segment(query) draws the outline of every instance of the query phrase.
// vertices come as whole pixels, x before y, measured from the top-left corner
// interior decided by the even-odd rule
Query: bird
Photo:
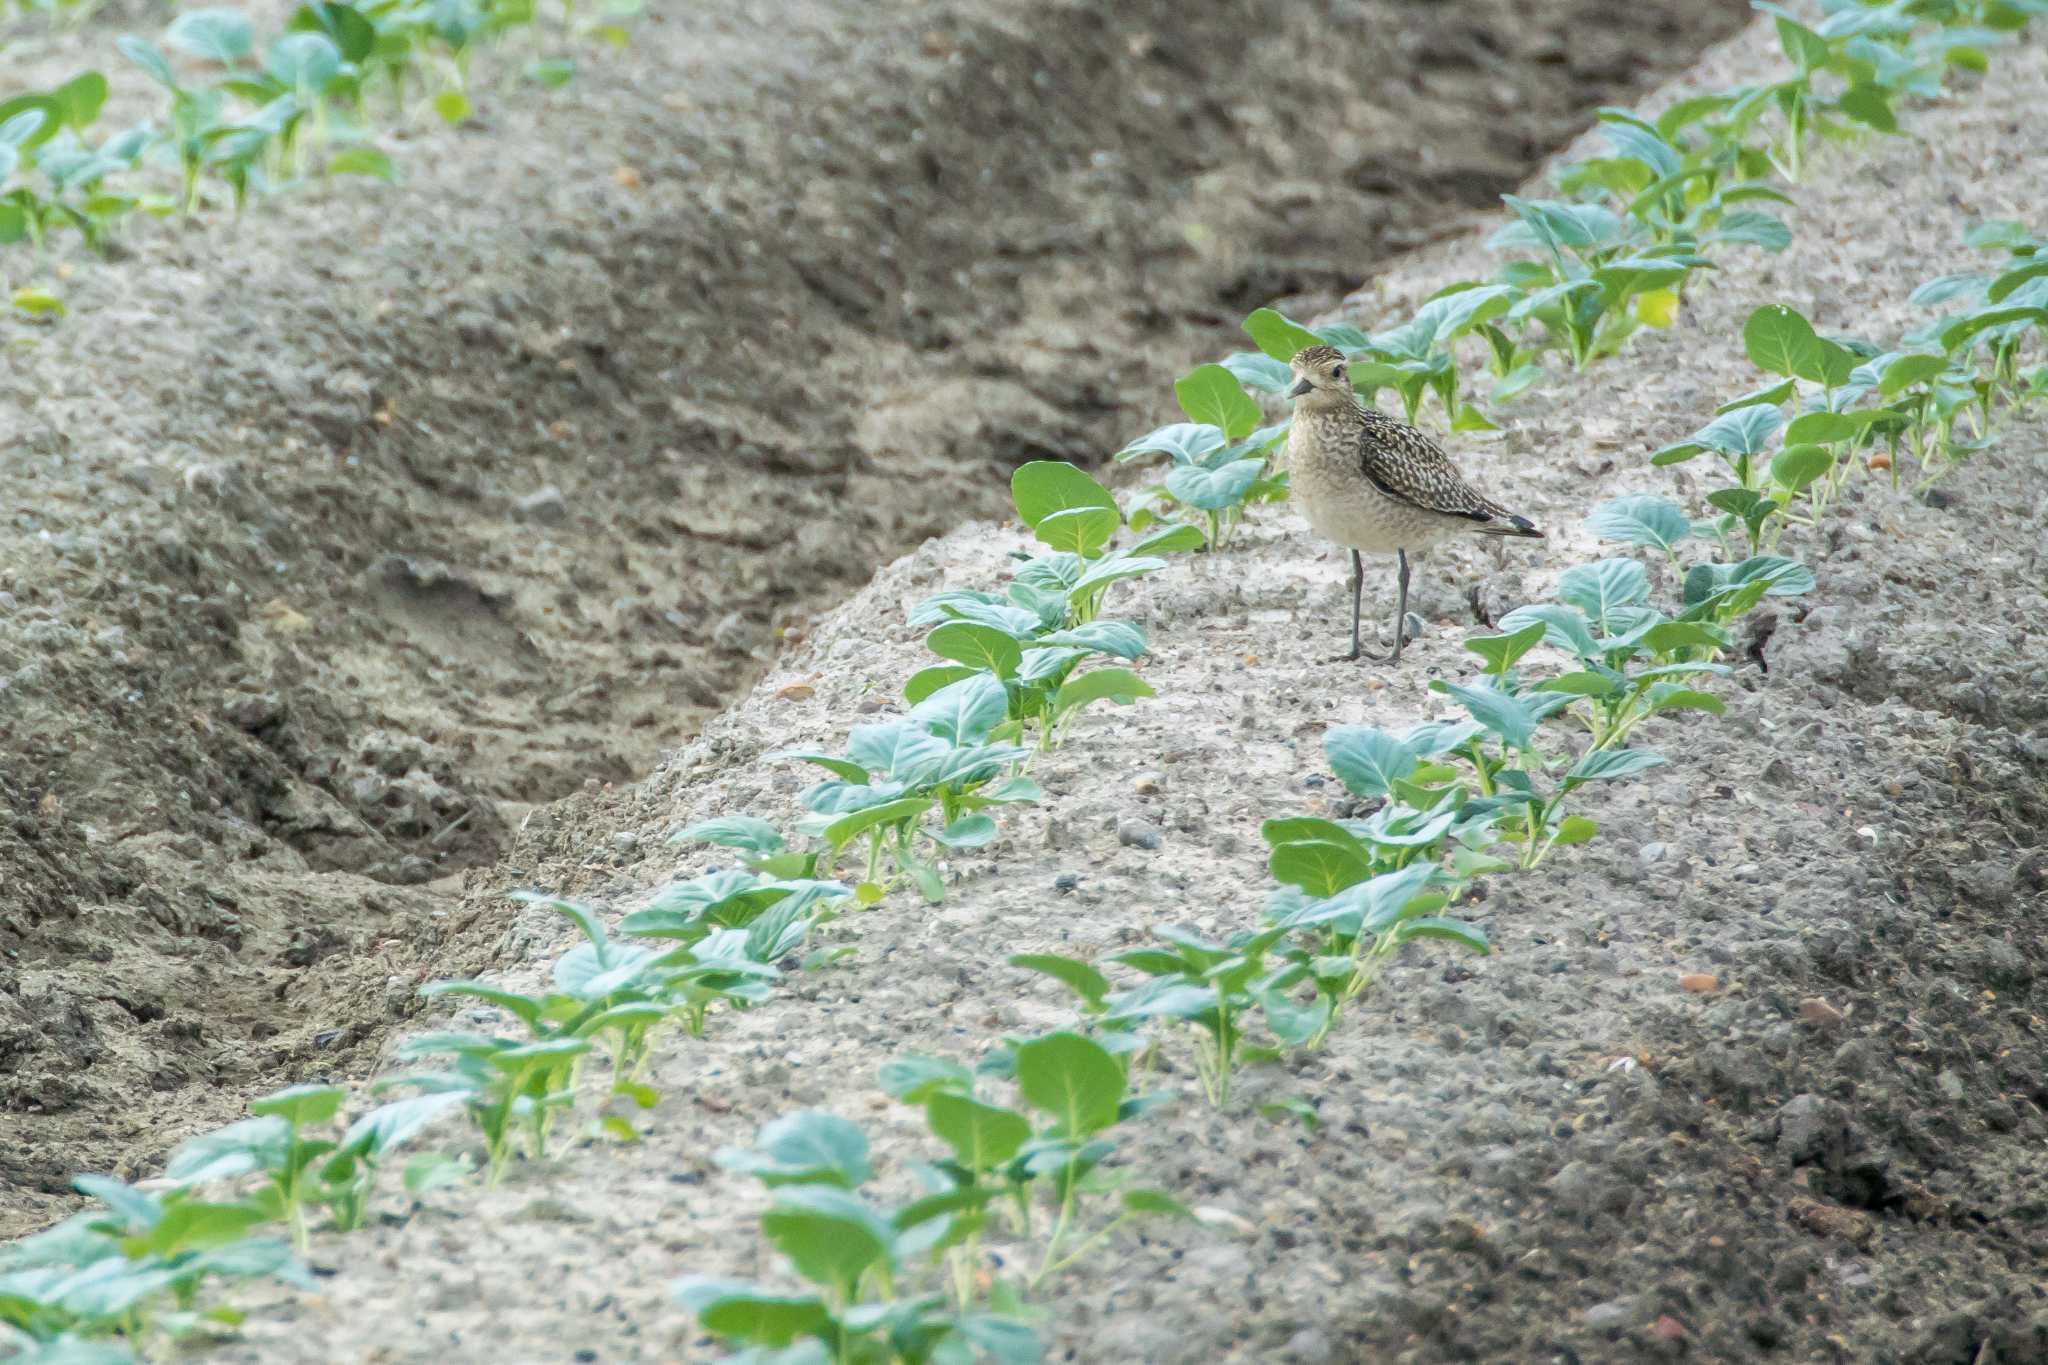
[[[1296,353],[1290,366],[1295,382],[1287,392],[1295,410],[1286,448],[1291,495],[1316,533],[1351,550],[1352,618],[1350,652],[1321,662],[1354,662],[1364,657],[1359,639],[1364,554],[1395,554],[1398,562],[1398,599],[1392,653],[1369,661],[1396,666],[1404,643],[1410,581],[1409,550],[1421,552],[1439,540],[1458,533],[1541,539],[1544,534],[1527,518],[1511,512],[1476,491],[1460,475],[1442,448],[1426,434],[1359,401],[1350,383],[1347,357],[1332,345],[1311,345]]]

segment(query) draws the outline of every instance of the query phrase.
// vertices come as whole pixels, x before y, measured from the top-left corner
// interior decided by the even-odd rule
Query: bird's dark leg
[[[1352,610],[1350,651],[1346,654],[1323,660],[1324,663],[1357,661],[1362,655],[1361,637],[1362,573],[1362,555],[1354,549],[1351,553],[1352,573]]]
[[[1397,552],[1398,568],[1398,587],[1394,637],[1392,652],[1379,661],[1391,665],[1397,665],[1405,642],[1408,596],[1410,581],[1410,567],[1404,549]]]

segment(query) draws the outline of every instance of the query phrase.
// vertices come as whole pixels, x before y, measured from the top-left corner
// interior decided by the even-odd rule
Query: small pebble
[[[1800,1004],[1799,1012],[1803,1021],[1815,1027],[1832,1028],[1840,1026],[1845,1020],[1845,1015],[1826,1000],[1818,997],[1804,999]]]
[[[1154,851],[1162,846],[1163,836],[1160,829],[1150,823],[1126,817],[1118,820],[1116,827],[1117,837],[1121,845]]]
[[[1714,992],[1718,987],[1718,979],[1711,973],[1686,973],[1679,978],[1679,983],[1684,991],[1694,994],[1706,994]]]
[[[1055,878],[1054,885],[1055,891],[1060,894],[1070,894],[1077,890],[1081,880],[1079,874],[1060,874]]]
[[[514,506],[515,520],[557,526],[567,519],[568,510],[565,498],[560,489],[553,485],[548,485],[519,499]]]
[[[1148,771],[1138,775],[1133,782],[1133,791],[1139,795],[1151,795],[1159,793],[1163,789],[1164,777],[1160,772]]]

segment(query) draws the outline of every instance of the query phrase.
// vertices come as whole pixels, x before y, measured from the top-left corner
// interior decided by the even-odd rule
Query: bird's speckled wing
[[[1358,436],[1360,466],[1366,478],[1387,497],[1441,515],[1484,522],[1512,515],[1474,490],[1459,474],[1444,451],[1425,433],[1370,409],[1361,409]]]

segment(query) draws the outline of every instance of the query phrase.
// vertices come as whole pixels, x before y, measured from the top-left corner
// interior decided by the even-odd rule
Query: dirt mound
[[[757,674],[780,629],[867,579],[875,564],[1001,499],[1003,467],[1037,455],[1093,458],[1182,359],[1215,351],[1246,305],[1283,291],[1335,291],[1514,181],[1587,113],[1736,23],[1740,7],[1574,1],[1533,16],[1510,4],[1144,5],[932,3],[905,7],[692,6],[648,16],[629,51],[543,107],[502,100],[464,129],[404,132],[402,189],[313,189],[213,231],[142,231],[116,261],[73,260],[65,324],[0,323],[10,358],[0,388],[0,784],[13,825],[0,844],[0,1053],[9,1063],[0,1103],[0,1233],[38,1221],[77,1169],[128,1169],[273,1081],[350,1073],[433,956],[459,871],[492,866],[527,809],[590,782],[633,777]],[[117,69],[108,27],[8,33],[10,67],[33,87],[100,65],[116,80],[109,118],[140,117],[147,84]]]
[[[1204,1107],[1184,1051],[1169,1045],[1157,1083],[1181,1091],[1178,1106],[1117,1158],[1137,1180],[1222,1212],[1206,1227],[1152,1227],[1092,1261],[1047,1304],[1054,1359],[1081,1362],[1832,1360],[1911,1365],[2039,1360],[2048,1339],[2048,1038],[2040,1003],[2048,971],[2048,750],[2037,716],[2048,425],[2037,410],[1921,500],[1858,479],[1820,537],[1793,532],[1784,547],[1816,567],[1818,591],[1785,605],[1723,694],[1727,716],[1653,720],[1640,734],[1670,765],[1584,796],[1600,836],[1520,876],[1490,878],[1479,906],[1495,957],[1407,956],[1321,1050],[1244,1074],[1226,1111]],[[1116,610],[1148,625],[1151,699],[1083,717],[1070,744],[1033,767],[1051,800],[1006,811],[999,840],[949,861],[943,906],[894,906],[834,924],[856,955],[789,982],[786,998],[661,1053],[645,1142],[519,1170],[495,1193],[466,1185],[395,1223],[315,1246],[342,1271],[316,1296],[278,1296],[217,1359],[273,1364],[360,1352],[396,1362],[547,1357],[568,1341],[605,1362],[715,1358],[666,1290],[678,1273],[778,1277],[754,1230],[759,1192],[709,1159],[789,1110],[820,1107],[861,1122],[886,1170],[926,1144],[874,1081],[879,1064],[905,1050],[970,1061],[997,1039],[1071,1024],[1071,998],[1003,962],[1014,951],[1097,957],[1174,923],[1214,936],[1247,926],[1268,879],[1257,822],[1277,813],[1342,813],[1318,741],[1333,724],[1401,727],[1444,710],[1427,684],[1477,667],[1459,643],[1481,604],[1535,600],[1565,567],[1602,556],[1579,520],[1609,496],[1673,488],[1645,459],[1758,378],[1738,343],[1743,319],[1765,302],[1789,302],[1824,330],[1893,337],[1927,316],[1905,301],[1915,284],[1967,263],[1960,232],[1985,218],[2048,216],[2048,149],[2021,141],[2010,111],[2048,105],[2048,50],[2008,50],[1973,99],[1915,114],[1914,134],[1825,156],[1798,192],[1798,234],[1784,257],[1730,260],[1671,330],[1511,408],[1501,437],[1459,442],[1466,467],[1553,532],[1501,561],[1468,544],[1434,553],[1419,573],[1418,609],[1432,625],[1395,671],[1316,666],[1345,622],[1347,564],[1282,512],[1258,518],[1233,550],[1134,583]],[[645,782],[536,811],[500,870],[627,908],[713,857],[664,845],[668,831],[713,814],[788,818],[803,778],[764,753],[834,745],[928,655],[904,608],[937,590],[998,582],[1016,533],[975,525],[900,560],[783,658],[779,671]],[[490,953],[520,986],[562,946],[558,923],[477,894],[450,956]],[[1489,261],[1468,239],[1402,262],[1346,312],[1373,325]],[[1706,88],[1759,79],[1781,61],[1763,22],[1704,66]],[[1869,184],[1888,184],[1913,212],[1867,216]],[[1291,1097],[1316,1109],[1314,1129],[1259,1111]]]

